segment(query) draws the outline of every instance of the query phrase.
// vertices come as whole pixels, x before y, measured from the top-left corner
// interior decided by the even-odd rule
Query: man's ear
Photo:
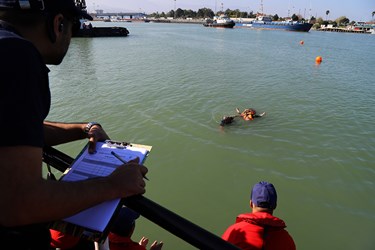
[[[254,206],[254,205],[251,199],[250,202],[250,207],[253,208]]]
[[[54,16],[51,16],[53,15],[47,17],[47,24],[48,34],[51,42],[54,43],[55,43],[58,36],[60,36],[64,29],[64,17],[62,14],[58,14]]]
[[[61,35],[63,33],[64,29],[64,16],[61,14],[59,14],[54,17],[54,30],[57,37]]]

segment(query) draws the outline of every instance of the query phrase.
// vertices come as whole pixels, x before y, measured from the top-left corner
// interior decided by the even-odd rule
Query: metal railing
[[[156,203],[147,198],[142,195],[138,195],[123,199],[122,200],[123,204],[137,212],[143,216],[186,242],[199,249],[210,250],[239,250],[239,248],[222,239],[216,235],[204,229]],[[62,152],[52,147],[45,147],[43,151],[43,162],[62,172],[64,172],[70,165],[74,159]]]

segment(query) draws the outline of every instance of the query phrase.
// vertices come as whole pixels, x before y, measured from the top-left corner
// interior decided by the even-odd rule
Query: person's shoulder
[[[13,32],[4,29],[0,29],[0,49],[4,51],[7,51],[15,53],[16,52],[20,52],[31,51],[35,52],[36,48],[31,42],[25,39],[19,35]]]
[[[29,41],[19,37],[8,37],[6,38],[0,38],[0,53],[1,55],[0,64],[2,68],[17,67],[15,68],[21,69],[21,67],[26,68],[23,66],[30,66],[34,67],[37,63],[35,62],[42,63],[40,54],[34,45]]]
[[[0,38],[0,49],[4,51],[8,51],[10,53],[24,53],[26,52],[31,53],[35,53],[36,51],[36,47],[29,41],[19,37],[3,37],[5,38]]]
[[[284,249],[293,250],[297,249],[296,248],[296,245],[294,240],[290,233],[285,229],[281,229],[283,230],[279,230],[275,231],[280,235],[276,238],[275,238],[273,243],[276,245],[280,245],[280,244],[284,245]]]
[[[228,227],[228,229],[231,228],[231,229],[240,228],[244,226],[245,225],[249,224],[248,221],[251,218],[252,214],[250,213],[242,213],[244,214],[239,214],[236,218],[234,223]]]
[[[29,41],[21,37],[17,36],[9,36],[7,37],[0,37],[0,42],[2,45],[6,45],[19,49],[36,49],[34,45]]]
[[[7,41],[9,39],[18,39],[25,40],[22,37],[13,31],[12,31],[4,28],[0,28],[0,42]]]

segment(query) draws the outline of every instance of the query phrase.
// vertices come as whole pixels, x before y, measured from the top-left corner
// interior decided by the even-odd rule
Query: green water
[[[99,121],[113,139],[124,140],[154,146],[145,165],[149,168],[146,197],[154,201],[219,236],[233,223],[237,214],[249,211],[249,193],[252,185],[261,180],[271,181],[277,188],[279,199],[275,215],[286,221],[288,230],[294,238],[298,249],[310,250],[323,249],[375,249],[375,128],[375,88],[374,73],[375,55],[373,35],[314,32],[300,33],[277,31],[258,31],[242,29],[216,29],[190,24],[122,23],[115,24],[97,23],[96,25],[123,25],[129,29],[130,36],[123,38],[73,38],[70,51],[62,65],[51,68],[51,88],[53,101],[49,119],[68,121]],[[143,234],[152,240],[164,240],[164,250],[182,250],[195,248],[144,218],[139,218],[134,239],[138,240]],[[222,115],[234,115],[236,106],[241,109],[251,107],[266,113],[265,117],[249,122],[238,120],[232,125],[221,130],[218,124]],[[83,146],[83,141],[58,147],[74,157]],[[315,56],[323,56],[323,64],[315,65]]]

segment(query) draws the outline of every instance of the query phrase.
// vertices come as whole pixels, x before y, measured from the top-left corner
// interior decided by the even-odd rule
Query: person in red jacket
[[[133,234],[135,227],[135,223],[136,219],[141,215],[127,207],[123,207],[120,212],[118,218],[115,222],[108,236],[109,244],[109,250],[146,250],[149,240],[148,238],[144,237],[138,242],[133,241],[131,238]],[[155,241],[150,245],[150,250],[161,250],[164,243]]]
[[[245,213],[237,216],[235,224],[229,226],[222,236],[223,239],[231,243],[244,250],[295,250],[296,248],[294,241],[290,234],[285,230],[286,226],[285,222],[279,218],[272,215],[277,205],[277,193],[272,183],[262,181],[254,185],[251,193],[250,206],[252,209],[252,213]]]
[[[120,211],[118,216],[115,221],[109,233],[108,238],[108,244],[110,250],[146,250],[149,242],[149,239],[143,236],[139,242],[139,243],[132,240],[131,238],[133,233],[135,229],[135,222],[140,216],[140,214],[127,207],[123,206]],[[55,249],[57,248],[61,250],[71,250],[94,249],[94,242],[89,241],[78,237],[69,235],[55,230],[50,229],[51,235],[51,247]],[[164,243],[155,241],[150,245],[150,250],[161,250]],[[103,249],[106,249],[106,244],[105,243]],[[99,249],[96,246],[95,249]]]

